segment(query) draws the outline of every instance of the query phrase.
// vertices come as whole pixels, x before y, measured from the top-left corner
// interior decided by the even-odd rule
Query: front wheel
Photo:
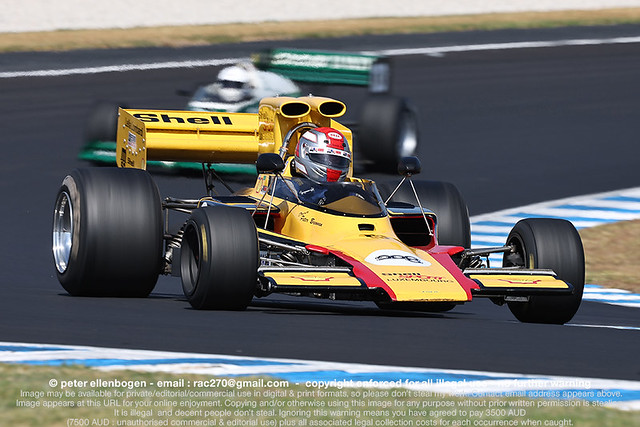
[[[559,279],[571,284],[574,288],[573,294],[566,296],[531,296],[528,302],[508,302],[509,308],[519,321],[533,323],[540,323],[563,324],[571,320],[579,308],[582,298],[585,276],[585,261],[582,243],[579,235],[573,224],[566,220],[545,218],[532,218],[519,221],[512,229],[507,239],[507,245],[513,245],[515,250],[504,255],[503,267],[516,267],[536,269],[550,269],[554,271]]]
[[[190,218],[185,225],[181,249],[180,268],[184,295],[194,309],[244,310],[251,301],[256,290],[258,281],[259,247],[256,227],[252,217],[246,210],[227,206],[210,206],[194,210]]]

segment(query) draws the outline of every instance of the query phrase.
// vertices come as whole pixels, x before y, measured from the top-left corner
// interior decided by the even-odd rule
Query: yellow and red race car
[[[580,236],[568,221],[547,219],[524,219],[515,225],[503,247],[471,249],[468,210],[459,192],[451,184],[411,179],[421,170],[417,157],[404,158],[399,165],[399,185],[384,198],[373,181],[354,177],[352,165],[341,182],[317,182],[299,175],[293,165],[294,152],[302,133],[315,128],[334,128],[352,145],[352,132],[337,121],[347,108],[341,101],[313,96],[298,98],[283,97],[262,99],[258,114],[120,109],[117,138],[117,168],[77,169],[64,178],[56,200],[53,224],[53,256],[59,282],[72,295],[145,297],[152,291],[160,274],[180,276],[185,297],[195,309],[245,309],[254,298],[279,293],[334,299],[369,300],[384,309],[445,311],[479,297],[489,298],[498,305],[506,304],[521,322],[566,323],[573,317],[580,305],[584,283],[584,257]],[[208,194],[196,200],[161,198],[156,185],[145,167],[149,160],[202,162]],[[211,163],[255,163],[259,175],[254,186],[226,195],[217,195],[212,181],[217,175]],[[502,268],[488,267],[488,254],[504,253]],[[186,216],[172,231],[173,212]]]

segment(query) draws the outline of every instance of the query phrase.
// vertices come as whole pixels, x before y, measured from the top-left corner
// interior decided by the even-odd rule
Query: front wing
[[[394,292],[394,284],[377,275],[370,269],[363,275],[363,260],[355,260],[338,252],[312,246],[271,232],[260,230],[261,241],[276,242],[282,247],[301,252],[305,251],[322,253],[342,261],[342,265],[325,266],[309,265],[284,265],[278,262],[264,262],[259,268],[259,275],[263,294],[276,293],[288,293],[338,299],[409,302],[449,302],[462,303],[470,301],[475,297],[483,297],[508,301],[526,301],[530,296],[547,295],[571,295],[574,291],[573,286],[557,278],[552,270],[504,269],[491,268],[459,270],[453,262],[443,262],[442,266],[448,269],[460,288],[465,291],[458,293],[467,297],[450,298],[444,299],[435,292],[420,292],[420,287],[426,285],[417,279],[410,284],[416,287],[416,292]],[[442,259],[442,252],[439,251],[437,259]],[[415,298],[420,293],[420,299]],[[408,281],[413,279],[407,276]]]

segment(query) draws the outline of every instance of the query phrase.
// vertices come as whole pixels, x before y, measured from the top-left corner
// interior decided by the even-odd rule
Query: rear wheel
[[[85,142],[91,142],[103,141],[116,142],[116,137],[119,103],[102,101],[94,105],[91,109],[87,119],[85,131]]]
[[[400,158],[414,155],[418,145],[418,122],[416,113],[407,103],[404,99],[388,95],[379,94],[372,96],[365,104],[362,111],[357,138],[358,149],[366,159],[372,162],[374,170],[389,172],[395,171]]]
[[[242,310],[247,307],[255,293],[258,281],[259,247],[256,227],[252,217],[246,210],[225,206],[211,206],[194,210],[185,227],[182,242],[180,266],[183,290],[188,302],[196,309],[211,309]]]
[[[509,302],[508,306],[517,319],[523,322],[563,324],[571,320],[579,308],[582,298],[585,276],[585,263],[582,242],[576,229],[569,221],[558,219],[536,218],[521,220],[514,226],[507,239],[507,245],[515,246],[515,252],[505,254],[503,262],[504,267],[517,267],[541,269],[552,269],[559,279],[571,284],[574,288],[574,294],[565,296],[531,296],[528,302]]]
[[[471,243],[469,215],[467,206],[461,194],[453,184],[439,181],[413,181],[416,191],[423,207],[432,210],[437,216],[437,242],[441,245],[461,246],[469,249]],[[409,183],[404,183],[393,196],[392,201],[408,203],[417,205],[416,199]]]
[[[141,297],[147,296],[154,287],[162,267],[162,246],[163,242],[161,202],[157,187],[147,172],[135,169],[77,169],[63,180],[56,199],[53,224],[53,256],[58,278],[64,289],[72,295],[96,296]]]

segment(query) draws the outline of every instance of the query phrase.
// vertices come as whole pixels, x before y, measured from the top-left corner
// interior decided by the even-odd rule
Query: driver
[[[221,99],[229,103],[238,102],[251,98],[252,91],[256,86],[256,76],[257,71],[253,65],[249,63],[240,63],[238,64],[224,68],[219,72],[217,77],[218,93]]]
[[[294,163],[296,172],[316,182],[335,182],[344,181],[348,174],[351,162],[351,154],[347,140],[342,133],[335,129],[327,127],[320,127],[311,129],[302,134],[296,147]]]

